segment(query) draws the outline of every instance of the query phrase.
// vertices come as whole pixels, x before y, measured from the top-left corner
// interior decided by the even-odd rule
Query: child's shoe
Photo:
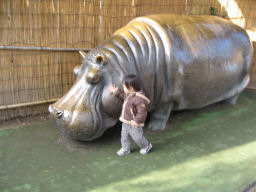
[[[120,156],[124,156],[130,154],[130,150],[126,150],[122,148],[118,151],[117,150],[117,155]]]
[[[142,155],[146,155],[152,148],[152,144],[150,142],[149,145],[145,148],[140,150],[140,152]]]

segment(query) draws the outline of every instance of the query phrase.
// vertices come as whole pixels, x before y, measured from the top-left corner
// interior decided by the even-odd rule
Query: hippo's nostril
[[[63,113],[62,111],[58,111],[55,113],[56,117],[60,119],[62,117]]]

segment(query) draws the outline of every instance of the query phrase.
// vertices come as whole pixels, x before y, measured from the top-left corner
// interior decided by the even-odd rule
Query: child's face
[[[134,92],[134,89],[132,87],[129,89],[124,85],[126,84],[122,84],[124,91],[126,94],[133,92]]]

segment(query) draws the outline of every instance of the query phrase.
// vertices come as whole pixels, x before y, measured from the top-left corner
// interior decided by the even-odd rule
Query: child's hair
[[[131,87],[136,91],[140,91],[142,88],[141,84],[138,79],[136,75],[132,74],[130,74],[126,76],[125,77],[122,82],[122,84],[124,84],[129,90]]]

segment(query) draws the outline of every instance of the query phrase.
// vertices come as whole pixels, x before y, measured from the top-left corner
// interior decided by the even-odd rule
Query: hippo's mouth
[[[101,92],[103,88],[99,85],[87,87],[87,89],[79,93],[79,97],[78,95],[71,97],[72,103],[66,102],[65,96],[61,99],[49,107],[50,115],[51,120],[60,131],[64,134],[73,139],[75,139],[87,141],[92,140],[102,135],[105,129],[103,125],[102,114],[104,112],[102,108],[102,102],[101,100],[102,96]]]

